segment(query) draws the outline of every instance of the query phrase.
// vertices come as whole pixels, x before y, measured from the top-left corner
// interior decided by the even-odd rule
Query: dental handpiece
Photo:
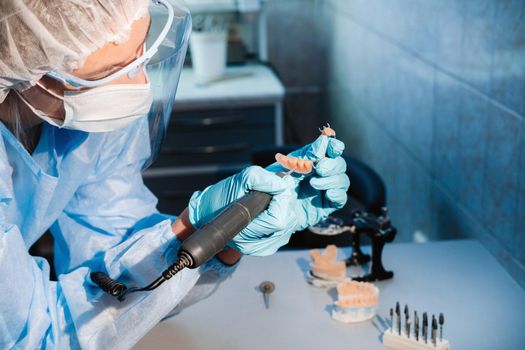
[[[158,278],[146,287],[133,287],[129,288],[124,284],[113,279],[103,272],[91,272],[91,278],[101,289],[123,302],[127,294],[142,291],[150,291],[156,288],[186,267],[193,269],[198,267],[205,263],[223,250],[226,245],[256,217],[267,208],[272,198],[269,194],[257,191],[251,191],[244,196],[231,203],[214,219],[197,230],[182,243],[178,253],[178,260],[167,268]]]

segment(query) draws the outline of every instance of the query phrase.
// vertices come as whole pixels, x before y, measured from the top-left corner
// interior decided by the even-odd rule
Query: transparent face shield
[[[131,78],[135,77],[140,71],[145,70],[149,80],[153,97],[153,101],[148,116],[151,150],[151,156],[144,166],[146,168],[155,160],[165,135],[171,114],[179,79],[186,54],[191,28],[191,17],[188,9],[178,1],[168,0],[152,0],[149,9],[151,24],[145,42],[145,51],[132,62],[115,72],[99,80],[85,80],[72,75],[66,72],[50,72],[46,75],[57,81],[75,88],[88,88],[87,90],[107,85],[116,79],[127,74]]]
[[[144,167],[147,168],[155,159],[158,154],[165,135],[172,112],[179,80],[185,59],[192,26],[191,17],[189,11],[185,6],[174,6],[174,22],[165,38],[159,46],[157,55],[152,58],[146,67],[146,71],[150,80],[153,93],[153,102],[150,111],[148,115],[151,147],[151,157]],[[168,14],[160,8],[150,6],[150,13],[152,20],[150,31],[154,33],[162,30],[162,23],[165,21]],[[147,48],[150,44],[149,37],[146,42]],[[150,37],[154,40],[154,35]]]

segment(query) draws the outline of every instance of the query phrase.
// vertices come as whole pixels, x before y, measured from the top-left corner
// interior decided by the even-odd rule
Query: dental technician
[[[266,169],[252,167],[192,195],[186,211],[176,217],[156,211],[157,200],[143,184],[141,171],[151,163],[158,150],[168,124],[190,33],[191,19],[186,8],[175,0],[0,0],[0,349],[128,349],[175,308],[180,308],[205,296],[230,274],[241,254],[269,255],[288,242],[291,234],[318,222],[345,204],[349,181],[345,174],[346,164],[340,156],[345,146],[339,141],[321,135],[316,141],[293,153],[297,157],[318,161],[314,175],[280,178],[274,174],[282,168],[275,164]],[[89,278],[91,271],[103,271],[114,279],[130,279],[145,285],[174,261],[180,243],[232,201],[246,194],[250,190],[264,191],[274,196],[269,208],[233,239],[218,256],[197,269],[185,269],[153,292],[134,294],[121,303],[100,290]],[[49,281],[49,264],[44,259],[30,256],[28,250],[48,229],[53,236],[55,265],[58,281]]]

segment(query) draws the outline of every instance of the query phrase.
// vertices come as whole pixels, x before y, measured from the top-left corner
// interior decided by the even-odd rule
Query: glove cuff
[[[188,217],[191,224],[195,229],[199,229],[201,227],[198,213],[199,211],[199,207],[200,199],[203,193],[203,191],[195,191],[192,195],[189,201],[188,206]]]

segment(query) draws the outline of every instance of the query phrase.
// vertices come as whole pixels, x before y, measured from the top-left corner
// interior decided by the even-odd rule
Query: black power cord
[[[111,278],[106,274],[102,272],[92,272],[90,276],[93,282],[97,284],[102,290],[113,296],[118,298],[119,302],[125,300],[126,295],[130,293],[142,291],[150,291],[157,288],[163,283],[171,278],[180,271],[186,267],[190,267],[193,265],[193,261],[190,255],[183,250],[180,254],[179,259],[173,264],[169,266],[166,270],[162,272],[161,276],[159,277],[147,286],[142,288],[136,287],[128,288],[126,285]]]
[[[211,221],[199,229],[183,242],[179,250],[179,257],[177,261],[166,269],[157,279],[147,286],[142,288],[136,287],[129,288],[124,284],[113,279],[103,272],[92,272],[90,276],[93,282],[97,284],[102,290],[123,301],[128,293],[143,291],[150,291],[156,288],[186,267],[196,268],[207,262],[219,252],[242,230],[257,216],[267,208],[272,198],[269,194],[257,191],[250,191],[249,193],[231,203]]]

